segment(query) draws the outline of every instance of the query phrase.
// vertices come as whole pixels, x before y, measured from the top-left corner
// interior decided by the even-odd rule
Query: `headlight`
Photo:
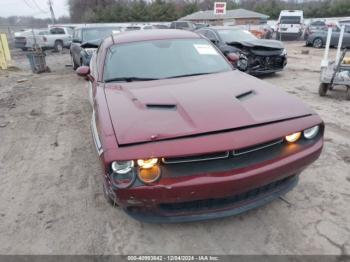
[[[116,161],[112,162],[111,167],[112,172],[110,176],[112,185],[116,187],[117,188],[121,189],[130,187],[134,182],[136,178],[136,172],[134,168],[134,161]]]
[[[158,158],[151,158],[149,159],[141,159],[137,160],[137,163],[139,167],[138,174],[139,179],[143,182],[143,183],[148,184],[155,182],[160,178],[161,174],[161,168],[157,165],[158,163]]]
[[[161,170],[159,166],[157,165],[154,166],[150,168],[139,168],[138,172],[138,176],[141,181],[146,184],[149,184],[155,182],[160,178],[161,174]]]
[[[134,161],[113,161],[111,167],[113,172],[119,174],[125,174],[131,171],[134,166]]]
[[[246,71],[248,67],[248,59],[244,54],[240,54],[239,60],[238,60],[237,64],[237,68],[241,70],[242,71]]]
[[[285,137],[286,141],[290,143],[296,142],[301,136],[301,132],[296,132],[298,133],[294,133]]]
[[[319,132],[320,129],[318,125],[316,126],[315,126],[311,128],[304,130],[303,134],[306,139],[311,139],[315,137]]]
[[[156,158],[152,158],[148,159],[143,159],[137,160],[138,167],[139,165],[141,168],[148,169],[153,167],[158,163],[158,159]]]
[[[287,55],[287,50],[284,48],[282,52],[282,55]]]

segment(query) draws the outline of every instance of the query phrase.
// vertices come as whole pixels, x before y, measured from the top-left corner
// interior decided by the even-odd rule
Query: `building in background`
[[[196,12],[179,19],[185,21],[190,21],[196,23],[205,23],[213,25],[249,25],[247,24],[254,25],[265,24],[269,16],[264,14],[244,9],[236,9],[232,10],[227,10],[225,15],[214,15],[214,10],[200,11]]]

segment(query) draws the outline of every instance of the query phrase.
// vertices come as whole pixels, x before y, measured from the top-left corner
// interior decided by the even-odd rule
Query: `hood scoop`
[[[152,110],[176,110],[177,108],[176,104],[146,104],[146,108]]]
[[[245,92],[240,94],[236,96],[237,99],[241,101],[245,100],[255,95],[256,93],[252,90]]]

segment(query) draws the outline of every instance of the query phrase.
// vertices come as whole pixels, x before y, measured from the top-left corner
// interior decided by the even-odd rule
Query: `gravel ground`
[[[49,53],[47,62],[53,72],[34,76],[28,69],[27,60],[20,51],[13,52],[14,64],[19,68],[0,72],[0,176],[0,254],[7,254],[176,254],[350,254],[350,248],[350,120],[350,101],[345,101],[345,88],[337,88],[329,96],[322,98],[318,96],[319,68],[323,50],[302,47],[302,42],[286,43],[290,62],[285,72],[262,78],[297,96],[320,114],[326,124],[325,147],[320,159],[302,173],[299,185],[285,196],[285,201],[278,200],[259,209],[250,211],[239,216],[211,221],[185,224],[157,225],[144,224],[130,218],[117,208],[113,208],[105,202],[102,191],[101,167],[92,143],[89,126],[91,111],[87,97],[86,82],[74,74],[71,67],[64,66],[69,62],[69,55]],[[309,55],[300,54],[302,49],[309,49]]]

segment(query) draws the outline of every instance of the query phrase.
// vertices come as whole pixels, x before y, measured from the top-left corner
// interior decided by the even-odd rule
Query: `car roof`
[[[133,31],[123,32],[116,34],[110,37],[112,41],[111,44],[116,44],[134,42],[151,40],[155,40],[178,39],[198,39],[202,37],[196,33],[189,31],[184,30],[168,29],[153,29],[151,30]]]

